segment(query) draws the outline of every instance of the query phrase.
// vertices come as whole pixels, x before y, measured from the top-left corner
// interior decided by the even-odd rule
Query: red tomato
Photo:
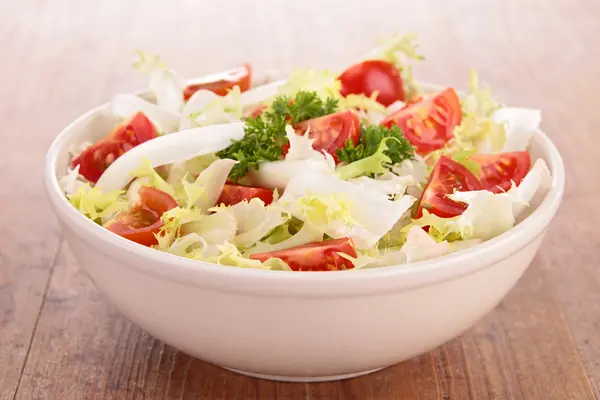
[[[267,108],[267,106],[263,104],[258,104],[260,105],[250,107],[246,110],[244,110],[244,114],[250,118],[255,118],[262,114]]]
[[[416,147],[418,154],[424,155],[443,146],[453,135],[454,128],[459,125],[462,119],[462,113],[459,98],[454,89],[449,88],[432,96],[426,97],[419,101],[409,103],[403,108],[388,116],[380,124],[387,127],[398,125],[409,142]]]
[[[404,101],[405,95],[403,85],[403,81],[399,70],[395,65],[383,60],[367,60],[351,66],[342,73],[338,78],[341,82],[342,86],[340,92],[344,96],[351,94],[364,94],[369,97],[374,91],[378,91],[377,101],[386,107],[398,100]]]
[[[158,133],[152,122],[141,112],[137,112],[124,124],[119,125],[108,137],[110,140],[123,141],[130,143],[132,147],[158,137]]]
[[[352,239],[348,238],[339,239],[307,244],[287,249],[264,253],[254,254],[249,257],[252,259],[259,260],[263,262],[271,258],[279,258],[286,262],[293,271],[333,271],[353,268],[353,263],[336,253],[344,253],[353,257],[358,257]]]
[[[467,208],[466,204],[454,201],[446,196],[452,194],[455,190],[462,191],[482,190],[482,186],[478,179],[467,169],[462,165],[446,157],[441,157],[435,165],[428,182],[420,199],[415,218],[420,218],[423,214],[423,207],[431,213],[444,218],[450,218],[461,214]]]
[[[104,225],[105,228],[127,239],[146,246],[151,246],[157,244],[158,242],[155,236],[163,225],[161,217],[165,212],[173,208],[177,207],[177,203],[169,194],[155,188],[143,186],[139,189],[140,203],[129,210],[119,213],[115,218]]]
[[[232,89],[236,86],[240,86],[240,91],[243,92],[249,89],[251,84],[251,76],[252,70],[250,64],[245,64],[242,66],[238,67],[204,77],[198,80],[198,82],[188,85],[184,90],[184,98],[186,102],[196,91],[203,89],[208,90],[218,95],[222,96],[226,95],[228,91]]]
[[[324,116],[301,122],[294,127],[297,133],[304,134],[309,127],[309,137],[316,140],[313,143],[313,148],[318,151],[325,150],[337,160],[335,154],[338,149],[344,147],[347,140],[352,140],[356,146],[360,137],[360,121],[357,115],[350,111],[345,111]],[[285,146],[284,153],[287,152],[287,146]]]
[[[231,184],[226,183],[224,186],[220,196],[216,204],[234,205],[244,200],[250,201],[253,198],[259,198],[267,205],[273,201],[273,191],[269,189]]]
[[[474,161],[481,164],[481,170],[479,174],[479,178],[484,189],[497,193],[508,191],[511,187],[512,181],[519,185],[528,172],[531,166],[531,161],[530,154],[526,151],[519,151],[517,152],[511,152],[495,154],[479,154],[469,157]]]
[[[134,147],[144,142],[157,137],[158,133],[151,121],[142,113],[138,112],[125,123],[119,125],[107,136],[85,150],[77,157],[72,160],[71,167],[74,168],[79,165],[79,173],[91,182],[96,183],[104,171],[119,157],[124,153]]]

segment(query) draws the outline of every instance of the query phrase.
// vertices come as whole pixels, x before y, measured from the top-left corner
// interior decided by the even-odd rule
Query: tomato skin
[[[459,98],[454,88],[448,88],[436,94],[425,97],[418,101],[411,102],[401,109],[391,114],[382,121],[381,125],[388,127],[398,125],[402,130],[404,135],[411,144],[416,147],[418,154],[423,156],[444,146],[453,136],[454,128],[462,122],[462,113]]]
[[[112,220],[106,223],[104,227],[114,233],[127,239],[145,246],[151,246],[157,244],[158,242],[155,236],[160,230],[163,225],[161,217],[165,212],[173,208],[177,207],[177,203],[169,194],[155,188],[143,186],[139,189],[140,202],[129,210],[120,213]]]
[[[236,86],[240,86],[240,91],[243,92],[249,89],[251,85],[252,68],[250,64],[244,64],[244,65],[215,74],[209,76],[200,82],[188,85],[184,90],[184,100],[186,101],[197,91],[202,89],[210,91],[220,96],[226,95],[228,91],[232,89]]]
[[[464,203],[454,201],[446,196],[456,191],[466,191],[483,190],[482,186],[478,179],[467,168],[447,157],[441,157],[435,165],[431,174],[428,182],[421,196],[415,216],[415,218],[420,218],[423,214],[424,207],[431,213],[444,218],[450,218],[462,214],[467,207]]]
[[[119,125],[108,135],[85,150],[71,162],[71,168],[79,167],[79,173],[91,182],[96,183],[105,170],[119,157],[132,148],[142,143],[152,139],[158,137],[158,133],[155,127],[143,113],[139,112],[134,115],[125,123]]]
[[[356,146],[360,138],[360,121],[358,116],[350,111],[344,111],[301,122],[294,126],[296,133],[304,135],[305,131],[310,128],[309,133],[309,137],[316,140],[313,143],[313,148],[318,151],[324,150],[331,154],[338,163],[336,153],[339,148],[343,148],[347,140],[352,140]],[[289,146],[284,146],[284,154],[286,153]]]
[[[519,151],[515,152],[510,152],[494,154],[475,154],[469,158],[481,165],[481,170],[479,174],[479,178],[484,189],[488,190],[495,193],[501,193],[509,190],[512,185],[511,181],[514,181],[516,185],[519,185],[530,169],[531,165],[531,158],[529,152],[525,151]]]
[[[250,201],[253,198],[259,198],[268,206],[273,200],[273,191],[269,189],[232,184],[226,183],[216,204],[234,205],[244,200]]]
[[[155,138],[159,136],[156,128],[146,115],[141,112],[137,112],[124,124],[119,125],[108,137],[109,139],[119,141],[126,141],[130,143],[135,147],[135,146]]]
[[[369,97],[374,91],[378,91],[377,101],[386,107],[398,100],[404,101],[405,95],[401,73],[395,65],[383,60],[367,60],[362,62],[355,64],[346,69],[338,78],[341,82],[342,86],[340,92],[344,97],[350,94],[364,94]]]
[[[264,253],[252,254],[250,258],[264,262],[271,258],[279,258],[286,262],[293,271],[333,271],[354,268],[352,262],[336,253],[341,252],[353,257],[357,257],[352,238],[342,238],[323,242],[311,243],[287,249]]]
[[[249,117],[252,118],[256,118],[262,114],[268,107],[266,105],[262,104],[259,105],[254,107],[249,110]]]

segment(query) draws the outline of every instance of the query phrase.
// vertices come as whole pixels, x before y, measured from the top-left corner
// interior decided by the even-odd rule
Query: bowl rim
[[[184,284],[206,286],[226,290],[256,294],[259,288],[262,295],[310,296],[315,295],[353,295],[412,288],[458,278],[494,264],[515,253],[542,234],[554,216],[559,206],[564,192],[565,172],[563,160],[557,148],[547,135],[540,130],[536,131],[533,138],[541,147],[552,175],[552,184],[543,200],[531,214],[508,231],[469,249],[432,259],[412,263],[378,268],[340,271],[302,272],[251,269],[224,266],[201,261],[188,259],[152,249],[121,238],[89,220],[68,203],[58,183],[57,174],[57,163],[60,155],[76,135],[79,126],[94,115],[108,109],[110,103],[106,102],[82,114],[63,129],[53,141],[46,154],[44,166],[44,180],[47,196],[61,224],[70,228],[91,247],[118,262],[145,274]],[[421,83],[425,90],[436,90],[442,87],[434,84]],[[147,96],[149,91],[138,91],[136,95]],[[113,248],[117,251],[106,251]]]

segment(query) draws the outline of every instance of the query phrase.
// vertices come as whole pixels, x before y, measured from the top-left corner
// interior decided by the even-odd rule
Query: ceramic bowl
[[[358,376],[390,366],[433,349],[461,334],[498,304],[524,273],[538,250],[548,226],[559,206],[564,189],[564,167],[560,154],[547,136],[538,130],[529,148],[534,159],[540,157],[546,161],[552,174],[552,187],[527,217],[511,230],[474,248],[432,260],[382,268],[331,272],[299,272],[254,270],[220,266],[163,253],[123,239],[88,220],[68,203],[56,180],[66,172],[69,146],[102,137],[118,122],[110,114],[109,104],[105,104],[88,112],[74,121],[59,134],[48,151],[45,163],[45,184],[49,200],[62,228],[67,242],[80,265],[90,277],[100,292],[128,318],[159,339],[200,359],[243,374],[270,379],[292,381],[324,381]]]

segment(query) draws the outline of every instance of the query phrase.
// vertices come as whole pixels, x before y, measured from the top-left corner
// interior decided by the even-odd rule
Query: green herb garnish
[[[319,98],[315,92],[299,91],[294,97],[282,96],[276,98],[267,111],[255,118],[249,118],[246,122],[244,139],[233,142],[231,146],[217,153],[217,157],[233,159],[239,161],[233,168],[230,174],[230,179],[237,181],[247,174],[248,170],[257,168],[260,162],[281,160],[283,153],[283,146],[288,143],[285,130],[287,124],[293,125],[303,121],[334,113],[337,107],[337,100],[333,98],[328,98],[324,101]]]
[[[376,153],[379,148],[382,141],[386,138],[393,138],[397,140],[387,140],[387,148],[384,153],[391,159],[391,163],[395,164],[407,159],[414,159],[414,148],[403,135],[401,130],[397,125],[390,128],[375,125],[367,126],[363,125],[361,128],[361,136],[358,144],[356,145],[350,140],[347,141],[344,147],[338,150],[336,154],[339,160],[348,164],[368,157]]]

